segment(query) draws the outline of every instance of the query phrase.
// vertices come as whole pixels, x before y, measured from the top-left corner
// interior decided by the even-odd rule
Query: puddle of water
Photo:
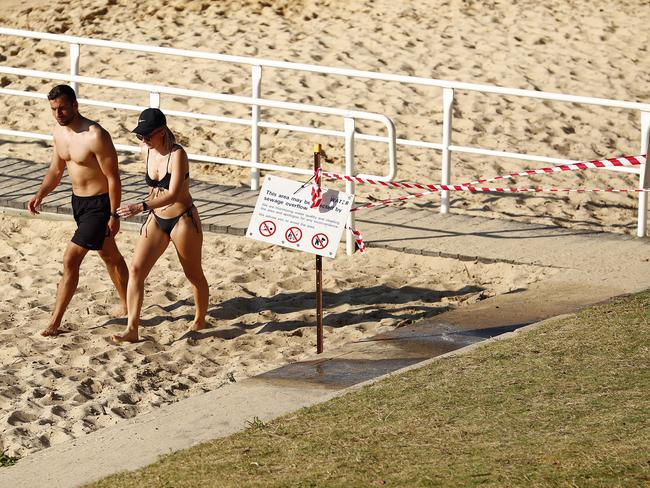
[[[520,328],[552,316],[576,311],[595,296],[593,289],[579,290],[574,286],[569,289],[557,287],[544,287],[515,294],[500,296],[446,313],[438,317],[438,321],[420,322],[393,330],[349,345],[337,352],[337,357],[327,357],[290,364],[255,377],[262,380],[285,384],[318,386],[335,389],[345,388],[423,361]],[[445,322],[439,320],[444,316]]]
[[[308,383],[336,389],[345,388],[397,370],[425,360],[426,356],[418,358],[401,358],[372,360],[374,359],[345,359],[335,358],[294,363],[260,375],[255,379],[268,380],[274,383]]]
[[[447,324],[433,324],[429,323],[400,328],[350,345],[341,356],[298,362],[258,375],[256,379],[286,384],[306,383],[334,389],[345,388],[392,372],[483,340],[491,336],[479,331],[465,331]]]

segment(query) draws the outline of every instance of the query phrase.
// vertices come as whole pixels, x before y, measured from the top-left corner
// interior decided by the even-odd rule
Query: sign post
[[[279,245],[296,250],[316,254],[316,291],[317,353],[323,353],[323,318],[322,257],[334,258],[353,204],[354,195],[332,189],[321,189],[319,170],[321,162],[321,146],[316,144],[313,153],[315,173],[314,186],[310,190],[307,184],[271,175],[266,176],[247,230],[247,237],[269,244]]]
[[[316,256],[316,307],[317,329],[317,354],[323,353],[323,301],[322,278],[322,256],[318,253]],[[317,143],[314,147],[314,166],[316,183],[320,190],[320,179],[318,175],[320,168],[321,145]]]

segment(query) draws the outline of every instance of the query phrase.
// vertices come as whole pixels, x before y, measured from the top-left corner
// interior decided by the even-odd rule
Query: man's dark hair
[[[76,95],[74,90],[70,86],[66,85],[58,85],[51,89],[47,96],[48,100],[54,100],[62,96],[66,97],[69,102],[72,103],[76,102]]]

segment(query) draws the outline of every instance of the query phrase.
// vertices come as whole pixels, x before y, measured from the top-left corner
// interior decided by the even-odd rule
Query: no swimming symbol
[[[273,235],[274,234],[276,230],[276,226],[274,222],[269,220],[266,220],[261,223],[259,227],[259,231],[261,235],[265,237],[269,237]]]

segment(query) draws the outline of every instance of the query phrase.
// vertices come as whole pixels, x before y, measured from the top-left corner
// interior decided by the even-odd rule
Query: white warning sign
[[[316,208],[310,208],[311,200],[311,186],[281,177],[267,175],[265,179],[247,230],[247,237],[267,243],[275,244],[327,257],[335,257],[352,205],[354,196],[347,193],[323,188],[321,205]]]

